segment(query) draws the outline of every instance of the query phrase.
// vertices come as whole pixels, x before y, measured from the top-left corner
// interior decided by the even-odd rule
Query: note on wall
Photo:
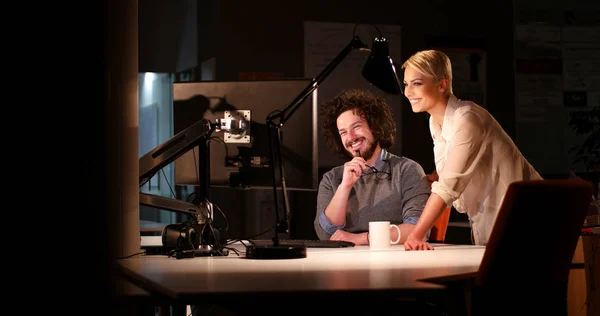
[[[515,4],[515,86],[517,143],[525,155],[542,174],[563,174],[571,170],[578,172],[586,171],[587,165],[575,163],[574,148],[578,146],[585,140],[582,136],[576,134],[570,120],[571,114],[589,111],[599,105],[596,99],[600,91],[600,21],[596,18],[600,12],[600,5],[574,0],[557,5],[541,1],[535,1],[517,0]]]
[[[460,99],[472,101],[486,108],[486,82],[487,78],[486,69],[486,53],[483,49],[465,48],[456,48],[434,47],[446,53],[451,61],[452,67],[452,79],[453,93]]]
[[[360,40],[370,48],[375,37],[379,35],[378,28],[382,35],[388,40],[391,57],[396,65],[400,76],[401,54],[401,27],[396,25],[364,24],[306,21],[304,25],[304,73],[306,78],[317,78],[331,62],[352,40],[355,35],[359,36]],[[344,90],[352,88],[366,89],[378,93],[386,94],[384,92],[370,85],[368,81],[362,77],[361,71],[364,64],[369,55],[369,51],[353,50],[342,61],[322,82],[318,87],[317,93],[319,103],[331,99]],[[336,156],[327,146],[323,140],[321,129],[319,128],[318,148],[319,152],[319,167],[330,167],[345,163],[345,159]],[[385,95],[387,101],[392,107],[395,120],[399,127],[401,122],[401,107],[404,101],[402,95]],[[401,156],[401,129],[397,128],[396,142],[390,151]]]

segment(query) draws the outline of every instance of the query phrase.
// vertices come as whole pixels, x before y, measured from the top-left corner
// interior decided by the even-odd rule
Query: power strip
[[[162,236],[141,236],[141,246],[142,248],[147,247],[162,247]]]

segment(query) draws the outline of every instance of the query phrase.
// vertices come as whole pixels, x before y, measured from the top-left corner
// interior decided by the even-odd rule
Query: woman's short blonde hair
[[[448,56],[443,52],[436,50],[424,50],[418,52],[411,56],[408,60],[404,62],[401,68],[404,69],[409,66],[415,69],[421,73],[433,77],[434,82],[438,82],[442,79],[447,79],[448,83],[448,89],[449,93],[453,93],[452,86],[452,73],[451,62]]]

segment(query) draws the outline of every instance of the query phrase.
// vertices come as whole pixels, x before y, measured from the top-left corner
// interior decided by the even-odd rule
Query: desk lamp
[[[267,116],[266,121],[269,132],[269,138],[271,161],[272,185],[274,197],[276,228],[272,245],[251,245],[246,248],[246,258],[253,259],[293,259],[306,257],[306,246],[282,246],[277,233],[289,231],[289,204],[280,150],[281,142],[281,128],[300,106],[341,62],[355,49],[370,51],[369,56],[362,70],[363,75],[371,84],[385,92],[392,94],[401,94],[401,85],[393,62],[389,54],[389,47],[387,39],[383,36],[378,28],[374,25],[380,35],[374,38],[371,50],[366,46],[355,33],[358,23],[354,28],[354,34],[352,40],[343,49],[309,84],[284,110],[274,112]],[[277,198],[277,170],[276,163],[278,166],[283,196],[283,222],[279,218],[279,204]]]

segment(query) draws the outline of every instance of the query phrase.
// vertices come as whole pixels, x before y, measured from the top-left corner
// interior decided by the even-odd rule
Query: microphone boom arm
[[[201,119],[184,130],[178,133],[154,149],[139,158],[139,185],[140,187],[152,178],[154,174],[175,160],[211,135],[214,130],[218,127],[219,123],[212,123],[205,119]]]

